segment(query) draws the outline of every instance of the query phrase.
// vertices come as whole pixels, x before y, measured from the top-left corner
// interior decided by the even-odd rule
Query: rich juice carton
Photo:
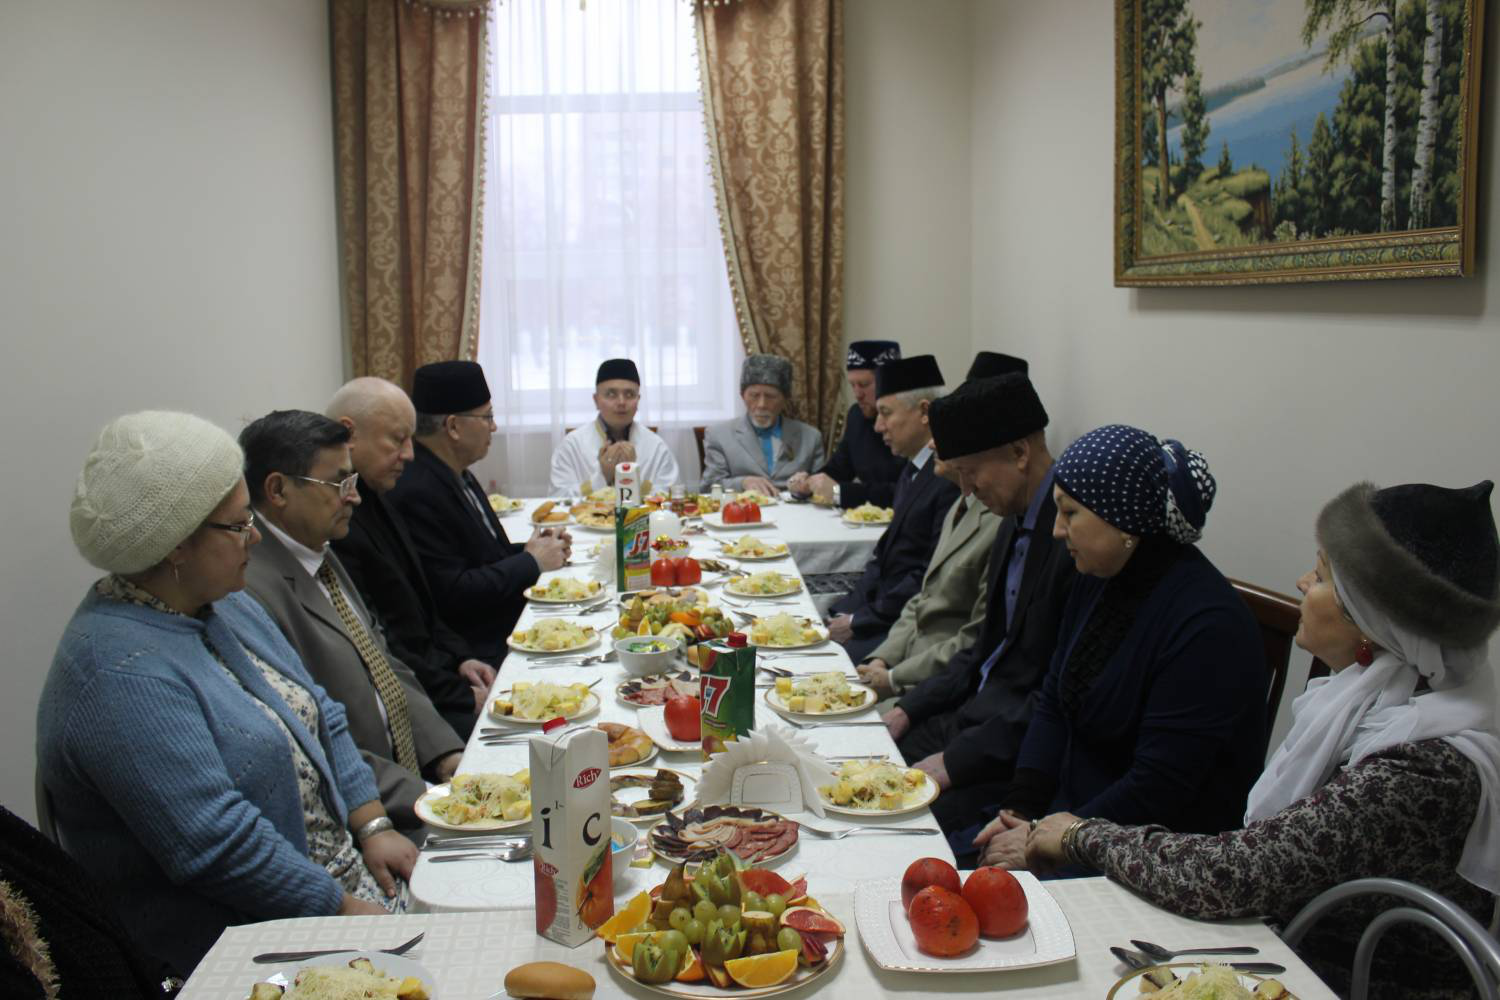
[[[699,648],[702,756],[705,761],[725,749],[726,744],[753,730],[755,710],[755,647],[747,644],[745,633],[733,632],[723,640],[712,640]]]
[[[601,730],[591,726],[533,736],[530,743],[536,927],[539,935],[572,948],[594,938],[596,929],[613,914],[610,802],[607,737]]]
[[[644,506],[618,506],[615,510],[616,562],[616,576],[618,592],[623,593],[650,588],[651,540],[650,518],[651,508]]]

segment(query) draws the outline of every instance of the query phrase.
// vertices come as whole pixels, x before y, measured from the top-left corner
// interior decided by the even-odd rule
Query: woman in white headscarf
[[[1489,924],[1500,883],[1500,738],[1496,734],[1494,677],[1485,653],[1488,639],[1500,622],[1500,548],[1489,500],[1492,482],[1458,490],[1415,484],[1381,489],[1358,483],[1327,504],[1317,522],[1317,566],[1297,582],[1304,598],[1297,643],[1328,664],[1334,676],[1313,681],[1293,705],[1294,725],[1249,796],[1245,829],[1214,835],[1173,834],[1157,826],[1127,827],[1060,814],[1047,817],[1031,834],[1027,856],[1035,866],[1077,864],[1096,868],[1171,911],[1198,918],[1270,916],[1284,923],[1319,892],[1361,877],[1392,877],[1423,885],[1450,898],[1482,923]],[[1469,980],[1455,957],[1428,931],[1388,935],[1376,957],[1371,995],[1409,998],[1469,996]],[[1367,896],[1329,913],[1301,943],[1302,956],[1332,985],[1347,988],[1355,945],[1371,918],[1398,901]]]

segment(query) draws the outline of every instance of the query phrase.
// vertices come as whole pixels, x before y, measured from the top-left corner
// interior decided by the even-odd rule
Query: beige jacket
[[[908,603],[882,643],[870,655],[891,665],[893,686],[898,695],[940,670],[954,653],[976,642],[981,632],[986,608],[986,582],[988,562],[1001,521],[974,498],[962,498],[957,502],[968,504],[965,512],[955,525],[953,507],[945,516],[944,525],[918,595]]]

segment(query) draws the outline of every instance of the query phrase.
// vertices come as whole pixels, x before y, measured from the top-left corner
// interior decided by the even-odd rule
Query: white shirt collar
[[[289,550],[311,578],[315,579],[325,559],[329,544],[325,542],[321,550],[313,550],[290,536],[261,512],[257,512],[256,525],[268,531]]]
[[[925,467],[929,459],[933,454],[932,444],[924,445],[925,446],[910,460],[918,472]]]

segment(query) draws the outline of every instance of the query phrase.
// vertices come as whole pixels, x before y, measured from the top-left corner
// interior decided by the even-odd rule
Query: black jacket
[[[1051,661],[1064,608],[1078,574],[1064,544],[1050,535],[1057,508],[1049,492],[1043,499],[1027,554],[1013,620],[1007,633],[1005,625],[1004,572],[1019,517],[1007,517],[998,531],[990,559],[987,580],[988,603],[983,631],[974,645],[953,655],[946,667],[906,694],[898,704],[910,718],[914,728],[928,718],[955,711],[963,729],[944,750],[944,765],[956,787],[980,781],[1008,780],[1027,729],[1035,700]],[[980,667],[1008,635],[1007,649],[993,667],[988,682],[980,689]]]
[[[863,637],[887,632],[905,606],[920,590],[923,577],[934,552],[946,517],[960,494],[957,485],[933,473],[935,459],[931,456],[908,485],[898,490],[893,519],[880,538],[857,586],[832,605],[831,611],[851,614],[854,636]],[[905,462],[909,474],[911,462]]]
[[[867,502],[883,506],[892,506],[898,478],[908,463],[905,459],[892,453],[879,434],[875,432],[873,422],[865,417],[855,404],[848,412],[844,433],[831,457],[819,471],[833,478],[840,485],[840,507],[851,508]]]
[[[513,630],[526,600],[523,593],[541,575],[538,564],[522,545],[512,543],[488,505],[486,494],[469,471],[456,475],[436,454],[417,442],[414,462],[405,470],[389,498],[405,522],[443,619],[467,641],[476,657],[495,662],[505,654],[507,637]],[[482,512],[463,496],[466,488],[478,501]]]
[[[364,479],[357,483],[361,502],[353,514],[347,535],[332,545],[367,605],[383,626],[389,649],[411,668],[439,711],[473,713],[474,698],[467,682],[458,673],[458,664],[473,657],[467,642],[442,621],[417,552],[399,513],[376,491]]]

